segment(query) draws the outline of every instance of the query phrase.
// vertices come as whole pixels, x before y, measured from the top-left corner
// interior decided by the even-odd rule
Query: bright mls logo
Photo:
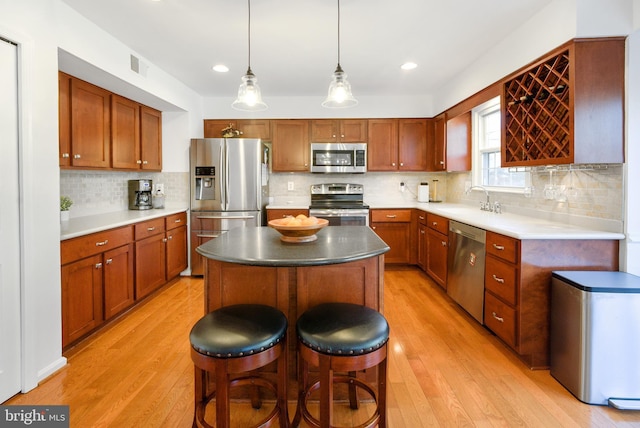
[[[0,406],[0,428],[21,427],[56,428],[69,428],[69,406]]]

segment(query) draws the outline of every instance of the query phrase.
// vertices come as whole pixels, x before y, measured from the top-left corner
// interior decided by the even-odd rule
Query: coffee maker
[[[153,208],[152,199],[152,180],[148,179],[140,179],[138,180],[129,180],[128,184],[129,204],[129,210],[144,210]]]

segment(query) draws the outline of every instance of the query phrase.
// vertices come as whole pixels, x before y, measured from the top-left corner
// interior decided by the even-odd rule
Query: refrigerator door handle
[[[225,163],[226,155],[226,140],[223,140],[223,142],[220,146],[219,162],[220,162],[219,168],[220,170],[220,201],[222,209],[225,210],[227,209],[226,200],[227,194],[226,196],[227,185],[226,187],[227,178],[226,161]]]

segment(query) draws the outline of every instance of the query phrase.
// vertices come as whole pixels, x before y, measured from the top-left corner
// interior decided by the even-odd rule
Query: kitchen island
[[[294,326],[299,314],[311,307],[324,302],[345,302],[363,305],[383,312],[384,255],[390,248],[370,228],[361,226],[330,226],[318,231],[316,241],[301,243],[287,243],[280,240],[280,234],[270,227],[254,227],[236,228],[198,247],[196,251],[206,258],[204,281],[205,285],[205,313],[223,306],[242,303],[266,304],[280,309],[289,319],[288,341],[290,373],[294,375],[296,342]]]

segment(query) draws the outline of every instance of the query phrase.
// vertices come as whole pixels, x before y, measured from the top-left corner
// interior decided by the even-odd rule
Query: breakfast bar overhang
[[[266,304],[278,308],[288,317],[290,327],[294,325],[299,315],[309,308],[325,302],[345,302],[363,305],[383,312],[384,255],[390,248],[367,226],[329,226],[319,232],[315,241],[303,243],[283,243],[278,232],[268,227],[235,228],[197,248],[197,252],[206,258],[204,281],[205,285],[205,313],[224,306],[242,303]],[[296,341],[294,328],[288,328],[289,366],[295,364]],[[289,370],[292,375],[296,370]]]

